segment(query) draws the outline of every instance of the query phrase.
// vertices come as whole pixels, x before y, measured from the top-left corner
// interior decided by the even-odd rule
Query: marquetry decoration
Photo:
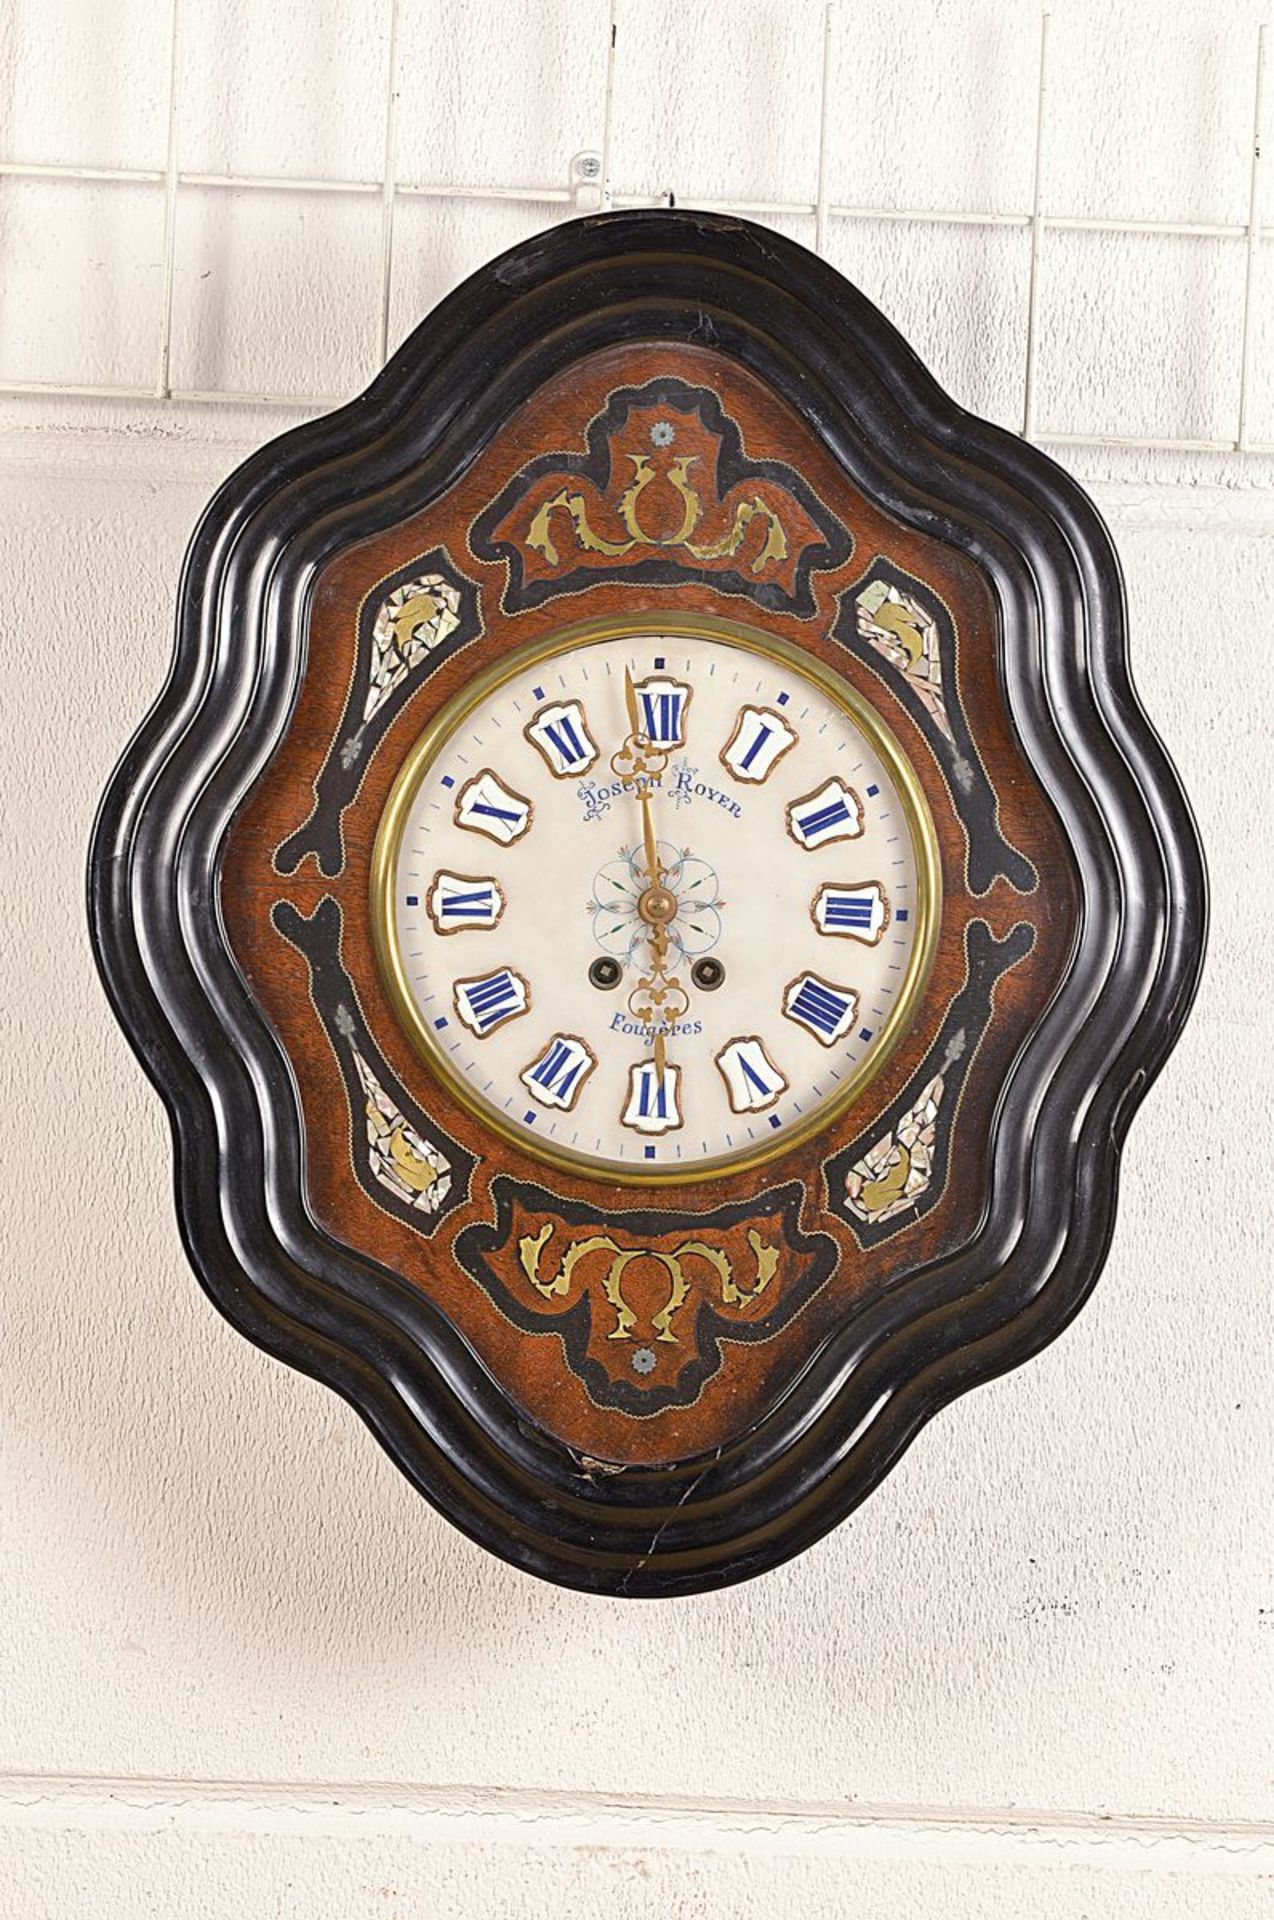
[[[857,594],[858,632],[901,672],[917,693],[937,730],[953,748],[955,744],[947,713],[936,619],[919,598],[901,591],[885,577],[877,576]]]
[[[851,551],[851,536],[799,472],[782,460],[749,458],[738,423],[724,412],[716,391],[667,376],[609,392],[597,414],[580,424],[578,452],[538,455],[523,467],[475,521],[470,544],[477,559],[502,558],[508,570],[502,601],[506,611],[522,610],[610,578],[661,586],[698,578],[769,608],[813,613],[810,575],[842,564]]]
[[[837,1251],[831,1237],[801,1231],[799,1189],[768,1191],[746,1207],[711,1209],[689,1229],[656,1212],[568,1205],[540,1188],[495,1182],[496,1226],[468,1228],[457,1240],[457,1258],[497,1308],[531,1337],[548,1338],[562,1361],[582,1383],[594,1408],[645,1428],[674,1409],[695,1408],[709,1383],[728,1369],[732,1352],[771,1344],[793,1322],[834,1271]]]

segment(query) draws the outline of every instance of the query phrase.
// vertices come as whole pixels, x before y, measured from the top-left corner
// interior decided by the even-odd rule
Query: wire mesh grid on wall
[[[861,79],[863,14],[838,0],[791,10],[784,32],[799,36],[802,66],[794,83],[807,107],[804,192],[773,197],[685,180],[642,183],[625,175],[624,127],[670,109],[650,94],[649,12],[638,0],[573,0],[567,36],[575,82],[589,101],[583,144],[561,153],[558,179],[477,182],[460,178],[412,178],[404,159],[404,127],[430,98],[434,78],[426,43],[410,34],[414,0],[380,0],[379,67],[363,73],[362,158],[375,146],[374,167],[341,175],[188,167],[192,31],[204,35],[212,0],[174,0],[162,12],[162,92],[154,118],[164,148],[139,163],[86,164],[80,157],[0,157],[0,195],[40,186],[84,192],[144,189],[163,206],[156,270],[134,274],[130,304],[133,377],[119,378],[92,347],[91,315],[60,344],[56,369],[39,364],[51,327],[29,321],[14,362],[5,363],[15,330],[0,328],[0,394],[326,409],[365,383],[421,308],[405,267],[421,242],[403,231],[409,211],[432,204],[487,234],[478,210],[507,206],[521,231],[595,209],[672,203],[738,213],[794,233],[855,278],[901,322],[888,281],[907,232],[927,234],[924,272],[932,280],[946,234],[1012,235],[1019,250],[999,297],[999,365],[994,390],[956,395],[1047,444],[1274,454],[1274,390],[1266,406],[1261,324],[1274,331],[1262,294],[1261,154],[1267,30],[1254,22],[1223,29],[1246,80],[1242,205],[1214,217],[1064,211],[1049,198],[1050,155],[1085,138],[1084,107],[1120,113],[1120,75],[1102,74],[1085,98],[1054,88],[1054,61],[1072,27],[1066,15],[1016,15],[1030,45],[1016,84],[1024,193],[1017,204],[944,205],[848,199],[837,185],[853,175],[855,142],[874,124],[924,136],[924,110]],[[215,210],[263,201],[289,208],[311,278],[341,271],[328,242],[344,206],[360,209],[366,241],[338,298],[344,357],[298,349],[312,377],[246,381],[209,344],[243,323],[218,308],[220,250],[234,243]],[[1050,386],[1050,375],[1082,356],[1096,315],[1107,330],[1088,351],[1117,360],[1121,324],[1102,308],[1099,264],[1078,262],[1070,250],[1085,241],[1116,246],[1124,282],[1138,283],[1137,246],[1177,247],[1161,293],[1148,275],[1142,307],[1194,300],[1197,310],[1182,326],[1205,335],[1212,390],[1202,406],[1189,377],[1166,367],[1148,418],[1084,421],[1074,397],[1084,380]],[[470,9],[442,8],[454,60],[464,61]],[[979,92],[953,89],[941,102],[944,118],[985,113]],[[983,321],[968,298],[934,323],[974,334]],[[738,63],[750,58],[746,32],[721,30],[720,58]],[[686,62],[677,59],[677,113],[711,112],[685,85]],[[529,35],[534,16],[507,14],[507,58],[519,60],[518,21]],[[85,244],[109,254],[116,228],[103,216]],[[198,203],[205,245],[186,258],[182,246]],[[962,25],[935,0],[933,32],[954,37]],[[878,285],[865,284],[862,268],[875,262]],[[65,126],[57,144],[74,146],[74,127]],[[456,262],[453,281],[478,258]]]

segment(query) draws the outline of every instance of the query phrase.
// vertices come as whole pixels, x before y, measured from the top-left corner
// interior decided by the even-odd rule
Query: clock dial
[[[567,634],[507,659],[442,710],[407,758],[384,813],[374,859],[373,908],[378,958],[397,1011],[423,1060],[483,1121],[533,1154],[612,1181],[669,1182],[770,1158],[826,1124],[867,1085],[905,1029],[925,980],[940,908],[933,825],[898,742],[841,681],[781,642],[720,623],[694,622]]]

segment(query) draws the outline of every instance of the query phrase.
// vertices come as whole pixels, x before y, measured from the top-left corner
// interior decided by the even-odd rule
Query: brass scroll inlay
[[[638,1318],[624,1294],[622,1284],[626,1271],[636,1260],[649,1259],[662,1265],[670,1285],[666,1302],[650,1318],[658,1341],[677,1343],[672,1321],[690,1295],[692,1284],[684,1263],[695,1259],[706,1263],[715,1274],[722,1306],[743,1309],[764,1292],[778,1271],[779,1248],[763,1243],[755,1228],[746,1232],[755,1267],[750,1284],[737,1277],[729,1253],[700,1241],[688,1240],[670,1252],[643,1246],[624,1248],[609,1235],[591,1235],[566,1244],[556,1275],[541,1275],[541,1257],[555,1230],[549,1221],[534,1235],[524,1235],[518,1242],[519,1264],[533,1287],[545,1300],[564,1296],[569,1293],[577,1266],[592,1254],[605,1251],[613,1256],[600,1282],[602,1294],[615,1313],[615,1326],[608,1336],[612,1341],[629,1339]]]
[[[766,537],[750,568],[756,575],[787,558],[789,548],[786,532],[775,510],[759,496],[737,502],[731,523],[717,539],[697,544],[692,539],[705,511],[700,494],[691,483],[689,469],[698,463],[698,455],[676,456],[662,472],[653,466],[650,457],[641,453],[627,453],[635,473],[614,507],[629,536],[627,540],[609,540],[592,527],[584,493],[564,487],[540,504],[532,516],[523,544],[541,555],[550,566],[558,566],[561,557],[554,531],[554,516],[567,515],[577,548],[619,559],[640,547],[683,548],[696,560],[705,561],[734,556],[741,547],[752,521],[759,518],[767,525]],[[664,479],[682,500],[682,518],[673,530],[663,534],[650,534],[641,523],[638,506],[646,489],[656,479]]]

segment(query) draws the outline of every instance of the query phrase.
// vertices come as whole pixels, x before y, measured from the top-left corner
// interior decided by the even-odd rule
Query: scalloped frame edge
[[[770,231],[731,217],[663,210],[590,216],[520,244],[473,275],[419,326],[360,398],[264,446],[223,483],[200,519],[184,563],[170,677],[110,779],[93,831],[88,878],[91,937],[109,1000],[171,1116],[181,1237],[200,1281],[224,1315],[256,1344],[343,1394],[427,1500],[476,1541],[526,1571],[583,1590],[648,1597],[712,1590],[772,1568],[823,1536],[877,1486],[927,1419],[958,1395],[1027,1360],[1065,1328],[1097,1280],[1113,1233],[1121,1145],[1134,1112],[1178,1036],[1200,977],[1208,917],[1203,852],[1180,782],[1131,684],[1120,564],[1102,519],[1076,482],[1037,449],[956,406],[872,303],[814,255]],[[815,1352],[785,1396],[745,1437],[676,1466],[605,1473],[524,1418],[420,1290],[323,1233],[304,1203],[300,1106],[289,1065],[249,995],[219,927],[219,856],[233,811],[274,748],[292,712],[315,573],[337,545],[418,511],[452,483],[520,399],[584,353],[629,339],[708,344],[742,361],[783,396],[854,482],[893,515],[976,556],[1000,601],[1000,676],[1021,746],[1051,798],[1074,857],[1082,911],[1067,974],[1014,1062],[993,1119],[989,1203],[975,1238],[867,1303]]]

